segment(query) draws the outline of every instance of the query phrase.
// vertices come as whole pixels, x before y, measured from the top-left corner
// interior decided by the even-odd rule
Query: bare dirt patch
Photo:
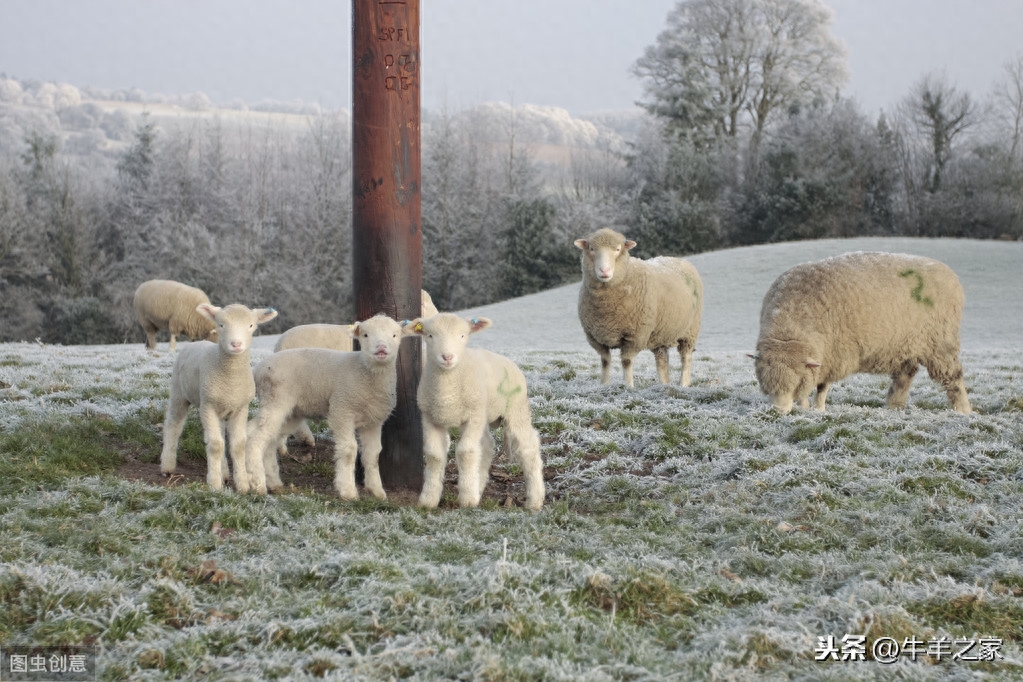
[[[311,446],[293,441],[289,442],[289,454],[279,460],[280,474],[286,488],[273,494],[317,494],[335,497],[333,456],[334,444],[330,439],[317,437],[315,445]],[[144,482],[155,486],[172,487],[195,482],[205,482],[207,469],[205,460],[179,456],[175,473],[170,476],[163,475],[153,453],[145,452],[133,445],[125,444],[120,448],[124,463],[115,471],[117,475],[127,480]],[[498,466],[491,466],[490,478],[483,497],[483,504],[492,501],[502,506],[525,506],[525,486],[521,475],[509,475]],[[457,467],[453,458],[449,458],[445,474],[445,495],[440,504],[442,508],[457,508],[457,500],[453,499],[457,484]],[[419,489],[387,489],[388,502],[400,506],[414,505],[418,501]],[[362,489],[362,467],[357,462],[356,479],[362,498],[370,498],[369,493]],[[544,469],[544,479],[549,480],[556,475],[553,469]]]

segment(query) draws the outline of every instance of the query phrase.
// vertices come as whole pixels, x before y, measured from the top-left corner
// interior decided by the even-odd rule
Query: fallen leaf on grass
[[[213,584],[238,583],[232,575],[218,568],[214,560],[205,560],[200,569],[190,569],[189,572],[196,580]]]

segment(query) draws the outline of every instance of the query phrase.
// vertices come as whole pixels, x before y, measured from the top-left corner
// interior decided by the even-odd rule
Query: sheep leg
[[[830,383],[822,383],[817,385],[814,401],[814,409],[821,411],[825,411],[825,404],[827,395],[831,385]]]
[[[638,349],[622,347],[621,352],[621,363],[623,371],[624,382],[627,387],[634,388],[633,364],[634,358],[638,353]]]
[[[655,357],[657,375],[660,383],[665,384],[670,383],[668,349],[665,347],[651,349]]]
[[[225,453],[225,441],[220,418],[214,409],[208,406],[200,406],[200,418],[203,428],[208,469],[207,482],[212,490],[222,490],[224,482],[224,473],[222,469]]]
[[[353,420],[335,416],[329,420],[331,429],[335,440],[335,450],[334,454],[335,466],[335,487],[340,497],[346,500],[357,500],[359,496],[355,482],[355,465],[358,448]]]
[[[484,428],[481,443],[481,451],[479,485],[479,493],[481,500],[489,479],[490,469],[495,452],[496,444],[493,436],[489,428]],[[507,426],[505,430],[507,435]]]
[[[253,486],[260,495],[266,491],[259,489],[259,471],[263,476],[263,485],[265,489],[276,490],[283,487],[279,472],[279,467],[275,450],[278,437],[282,430],[282,424],[285,415],[268,402],[247,425],[246,464]]]
[[[358,436],[361,448],[360,458],[364,469],[364,487],[377,499],[386,501],[387,497],[383,488],[379,470],[379,456],[382,449],[382,422],[372,427],[358,431]]]
[[[163,432],[163,443],[161,455],[161,473],[168,475],[174,472],[176,468],[176,454],[178,443],[186,421],[189,406],[189,402],[171,395],[166,408]]]
[[[172,331],[170,334],[169,350],[174,351],[176,347],[176,334]]]
[[[545,495],[539,434],[531,425],[527,419],[525,423],[517,423],[513,426],[506,424],[505,431],[505,436],[510,445],[509,449],[519,461],[522,466],[526,489],[526,508],[537,512],[542,507]]]
[[[967,415],[971,413],[971,408],[963,378],[963,369],[956,356],[943,362],[939,361],[932,361],[925,364],[930,377],[939,383],[945,390],[953,409],[962,414]]]
[[[610,348],[598,342],[587,333],[587,341],[598,353],[600,357],[601,367],[601,384],[606,385],[610,383],[611,361],[611,355]]]
[[[691,375],[694,346],[693,340],[687,339],[681,339],[677,347],[680,357],[682,367],[680,384],[683,388],[691,385]]]
[[[480,468],[482,456],[481,445],[483,438],[483,433],[487,428],[486,421],[468,421],[463,427],[461,437],[455,451],[455,457],[458,470],[458,490],[459,506],[464,507],[478,507],[481,496],[481,477]]]
[[[157,342],[156,337],[158,330],[155,326],[143,324],[143,329],[146,335],[146,344],[145,346],[147,350],[155,350]]]
[[[310,447],[315,447],[315,438],[306,420],[302,419],[299,423],[296,429],[291,432],[306,445]]]
[[[905,407],[907,402],[911,384],[919,368],[917,362],[912,359],[903,363],[896,371],[891,374],[892,381],[887,394],[886,406],[891,409],[900,409]]]
[[[424,418],[423,423],[424,458],[424,485],[419,500],[419,505],[426,508],[436,508],[439,503],[443,489],[443,478],[450,441],[450,435],[447,429],[433,424]]]
[[[259,460],[259,466],[251,471],[247,465],[246,450],[247,406],[228,416],[226,423],[227,437],[235,486],[236,491],[243,494],[249,492],[251,486],[258,494],[265,494],[265,476]]]

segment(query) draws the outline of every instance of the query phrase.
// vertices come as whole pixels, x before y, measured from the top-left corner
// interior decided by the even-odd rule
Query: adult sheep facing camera
[[[823,411],[830,384],[855,373],[889,374],[892,378],[887,398],[888,408],[902,408],[906,404],[910,386],[920,364],[925,366],[930,377],[944,387],[954,410],[967,415],[970,411],[959,355],[964,292],[953,270],[939,261],[912,255],[877,252],[856,252],[795,266],[781,275],[771,286],[762,304],[755,368],[760,387],[780,413],[789,413],[795,400],[808,409],[810,393],[816,388],[814,407]]]
[[[582,281],[578,305],[578,314],[588,342],[601,356],[601,384],[610,383],[611,349],[619,348],[625,385],[633,387],[633,359],[641,350],[648,349],[654,353],[660,383],[669,383],[668,349],[676,346],[682,361],[681,386],[688,386],[691,381],[692,354],[701,326],[703,295],[703,285],[696,268],[683,258],[661,257],[645,260],[631,257],[629,252],[637,243],[614,230],[603,228],[573,243],[581,250]]]

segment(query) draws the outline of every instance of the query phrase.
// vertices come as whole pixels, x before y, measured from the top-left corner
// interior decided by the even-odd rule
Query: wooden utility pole
[[[400,321],[420,316],[421,265],[420,26],[419,0],[353,0],[353,273],[357,320],[383,312]],[[384,426],[380,471],[386,488],[422,488],[422,419],[415,401],[422,350],[417,338],[403,341],[398,362],[397,408]]]

